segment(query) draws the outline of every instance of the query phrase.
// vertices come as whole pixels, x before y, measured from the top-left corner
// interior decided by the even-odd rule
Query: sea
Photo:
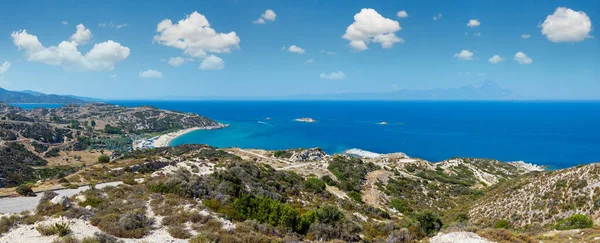
[[[520,161],[546,166],[550,169],[557,169],[600,161],[600,101],[569,102],[565,101],[124,101],[116,100],[107,102],[127,107],[147,105],[159,108],[200,114],[230,126],[219,130],[199,130],[180,136],[172,141],[171,145],[202,143],[224,148],[229,147],[254,148],[277,150],[282,149],[319,147],[329,153],[340,153],[352,147],[378,153],[403,152],[410,156],[435,162],[455,157],[490,158],[505,161]],[[294,121],[298,118],[312,118],[317,121],[312,123]]]

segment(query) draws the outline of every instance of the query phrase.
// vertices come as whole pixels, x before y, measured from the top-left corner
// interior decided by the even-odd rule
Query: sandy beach
[[[177,131],[175,132],[165,134],[157,137],[152,143],[153,147],[168,147],[171,142],[171,141],[180,136],[197,130],[208,130],[219,129],[227,126],[228,125],[221,124],[216,126],[198,127],[194,127]]]

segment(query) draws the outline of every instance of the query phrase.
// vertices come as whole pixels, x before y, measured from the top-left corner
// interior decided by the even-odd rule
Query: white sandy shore
[[[153,141],[152,145],[155,147],[168,147],[172,140],[173,140],[178,137],[196,130],[211,130],[218,129],[228,126],[223,124],[220,124],[216,126],[198,127],[196,127],[185,129],[170,133],[165,134],[160,136]]]

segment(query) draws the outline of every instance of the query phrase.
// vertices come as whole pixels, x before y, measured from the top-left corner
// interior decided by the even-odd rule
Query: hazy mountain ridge
[[[12,91],[0,88],[0,102],[7,103],[48,103],[65,104],[69,104],[73,103],[78,104],[85,103],[89,101],[97,101],[95,100],[89,100],[90,98],[67,95],[44,94],[44,93],[29,90],[19,91]]]

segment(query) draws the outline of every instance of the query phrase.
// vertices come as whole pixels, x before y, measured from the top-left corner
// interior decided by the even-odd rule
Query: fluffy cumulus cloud
[[[199,67],[202,70],[219,70],[223,69],[225,65],[224,61],[220,58],[214,55],[209,55],[209,56],[205,58],[202,62]]]
[[[532,36],[529,34],[523,34],[520,36],[524,39],[528,39]]]
[[[480,26],[482,24],[476,19],[471,19],[467,24],[467,26],[472,28]]]
[[[360,51],[368,49],[368,43],[373,42],[380,43],[383,48],[391,48],[394,43],[401,43],[405,41],[394,34],[401,29],[399,22],[388,18],[385,18],[373,9],[364,8],[354,16],[354,22],[348,26],[346,32],[342,37],[350,41],[349,44],[354,50]]]
[[[305,53],[305,49],[302,48],[295,45],[291,45],[288,49],[289,52],[302,54]]]
[[[118,43],[111,40],[95,44],[91,50],[84,54],[78,51],[78,46],[88,42],[92,36],[91,31],[81,24],[76,27],[76,33],[72,35],[68,41],[63,41],[57,46],[46,47],[39,41],[37,36],[30,34],[25,30],[15,31],[11,35],[14,44],[21,50],[23,50],[28,61],[45,63],[51,65],[58,65],[69,71],[102,71],[113,70],[116,63],[126,59],[130,53],[130,49]]]
[[[488,61],[493,64],[495,64],[499,63],[503,61],[504,61],[504,59],[498,55],[495,55],[488,59]]]
[[[544,22],[539,26],[543,29],[541,31],[551,42],[578,42],[588,38],[592,28],[592,24],[590,19],[585,12],[579,11],[575,11],[571,9],[563,7],[558,7],[552,15],[548,15]]]
[[[474,53],[471,52],[467,50],[462,50],[461,52],[457,53],[456,52],[453,56],[461,60],[473,60],[474,58]]]
[[[321,73],[320,76],[321,79],[338,80],[345,79],[346,76],[345,75],[342,71],[336,71],[338,72],[326,73]]]
[[[0,76],[1,76],[8,71],[8,70],[11,66],[11,63],[7,61],[6,61],[1,65],[0,66]]]
[[[253,22],[256,24],[265,24],[267,20],[268,21],[275,21],[277,15],[276,14],[273,10],[269,9],[268,9],[255,21]]]
[[[534,61],[524,53],[522,52],[517,52],[514,57],[514,61],[515,60],[520,64],[530,64]]]
[[[404,18],[408,17],[408,15],[406,11],[404,10],[397,12],[397,17],[400,18]]]
[[[185,63],[186,61],[186,59],[182,57],[178,56],[179,57],[174,57],[169,59],[168,62],[168,64],[172,66],[177,67]]]
[[[142,71],[139,72],[138,77],[143,78],[152,78],[156,79],[161,78],[163,77],[161,72],[155,70],[149,69],[148,70]]]
[[[209,55],[209,53],[229,53],[234,50],[239,48],[240,39],[235,32],[223,33],[219,33],[212,29],[210,24],[205,16],[196,12],[194,12],[184,19],[180,20],[175,24],[169,19],[165,19],[158,24],[156,29],[158,33],[154,38],[154,42],[158,43],[162,45],[183,50],[184,54],[199,59],[204,63],[205,59],[212,57],[207,63],[212,63],[217,57],[223,66],[222,59],[214,55]]]

